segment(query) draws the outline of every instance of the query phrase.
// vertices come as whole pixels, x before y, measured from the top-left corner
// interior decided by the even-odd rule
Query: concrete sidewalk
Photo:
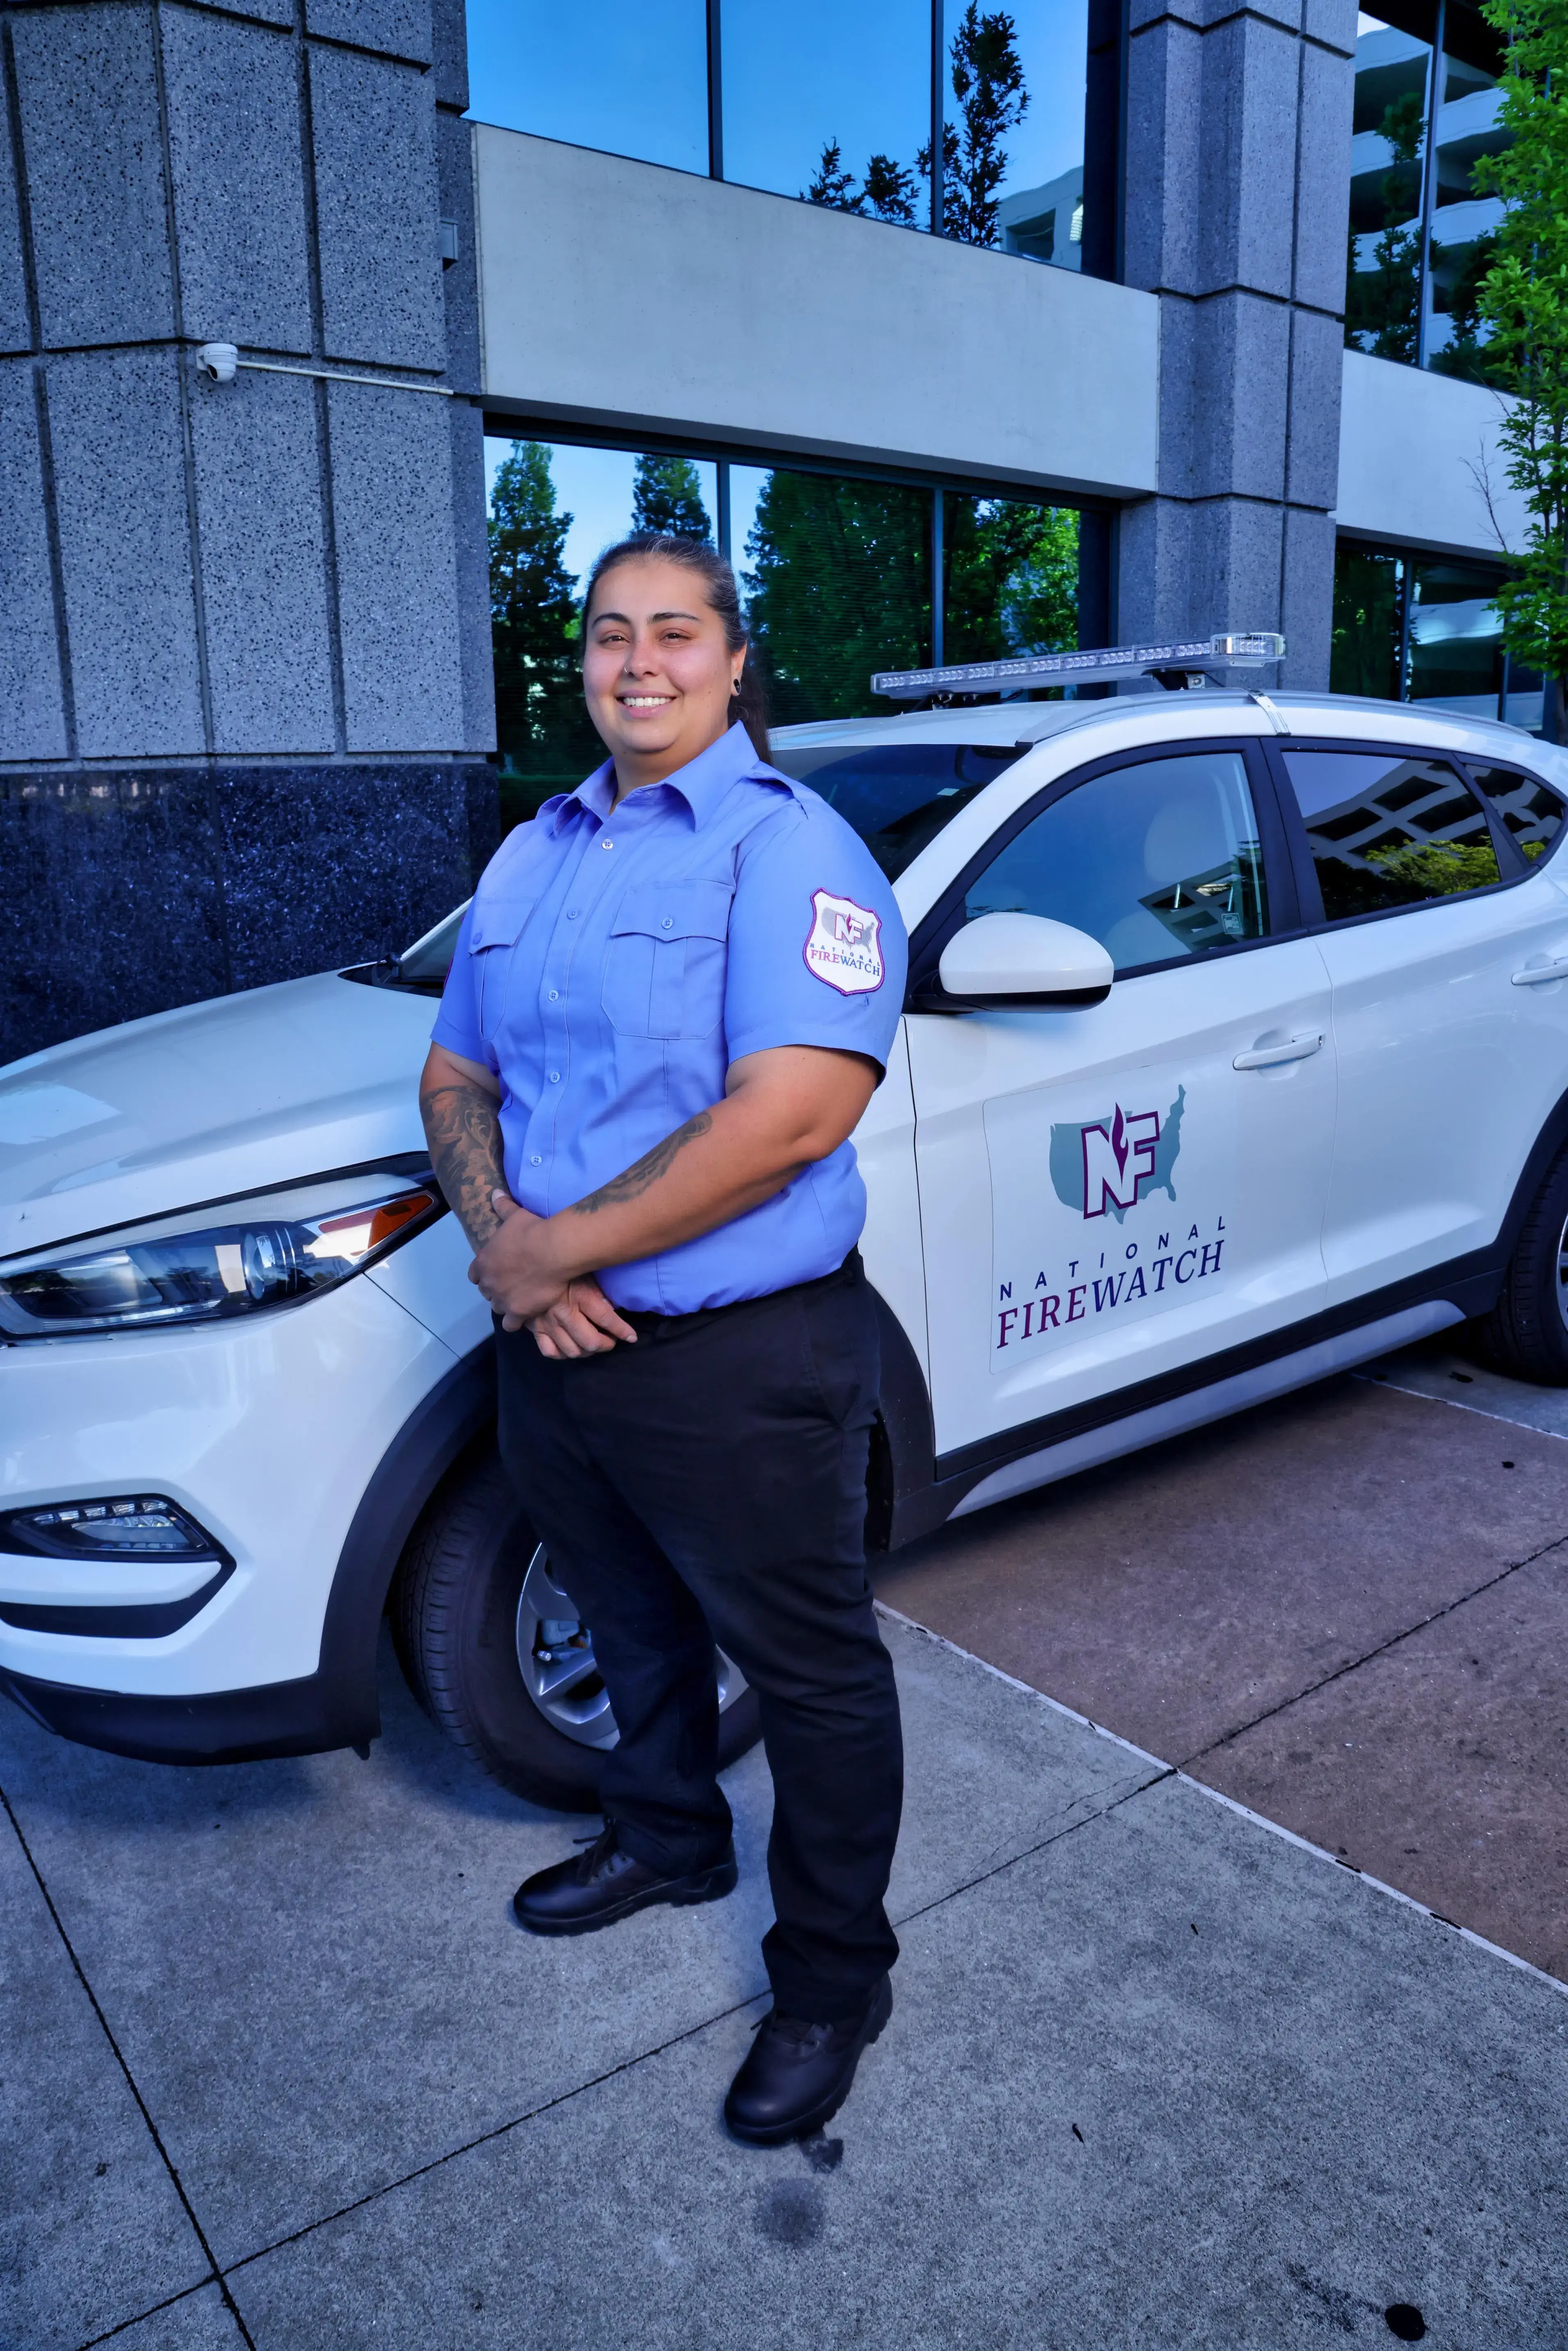
[[[1431,2344],[1501,2351],[1568,2340],[1568,2001],[1560,1991],[926,1635],[890,1621],[910,1748],[910,1799],[893,1897],[904,1946],[894,2016],[828,2141],[758,2156],[726,2139],[717,2105],[763,2001],[756,1941],[768,1912],[760,1864],[770,1792],[759,1753],[731,1774],[745,1877],[731,1900],[560,1945],[522,1938],[506,1915],[516,1879],[564,1848],[576,1824],[528,1812],[475,1780],[387,1677],[387,1732],[366,1766],[347,1755],[203,1773],[139,1766],[60,1745],[11,1708],[0,1714],[5,2090],[4,2351],[64,2351],[111,2336],[128,2351],[274,2351],[770,2346],[1269,2346],[1390,2342],[1389,2304],[1418,2307]]]

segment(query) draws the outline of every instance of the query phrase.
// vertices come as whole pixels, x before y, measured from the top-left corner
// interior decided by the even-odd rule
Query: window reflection
[[[1487,161],[1508,143],[1499,126],[1500,48],[1497,35],[1467,0],[1403,0],[1395,18],[1359,16],[1355,67],[1346,320],[1346,342],[1375,355],[1482,381],[1489,373],[1479,298],[1502,208],[1489,184]],[[1441,51],[1433,63],[1441,24]]]
[[[1394,700],[1428,701],[1475,716],[1499,717],[1534,732],[1542,723],[1540,674],[1507,659],[1493,597],[1504,576],[1500,566],[1412,555],[1343,540],[1336,551],[1330,690]]]
[[[655,13],[636,0],[600,0],[592,10],[551,5],[549,0],[466,0],[471,114],[477,120],[563,141],[695,172],[708,171],[706,0],[670,0]]]
[[[1306,830],[1328,922],[1333,922],[1470,892],[1500,882],[1496,849],[1481,807],[1457,772],[1443,762],[1387,755],[1285,750],[1284,760]]]
[[[873,216],[924,226],[927,220],[915,169],[918,152],[930,141],[930,0],[722,0],[723,171],[727,179]]]

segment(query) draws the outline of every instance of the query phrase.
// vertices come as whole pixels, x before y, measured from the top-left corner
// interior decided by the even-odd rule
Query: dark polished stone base
[[[208,997],[398,953],[469,893],[498,836],[496,771],[482,759],[280,766],[14,771],[0,778],[0,1064],[78,1034]]]

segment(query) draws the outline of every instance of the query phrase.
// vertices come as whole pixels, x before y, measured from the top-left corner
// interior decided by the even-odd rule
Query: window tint
[[[925,742],[852,748],[799,748],[774,745],[770,763],[821,795],[859,832],[889,878],[896,878],[923,849],[982,789],[1018,759],[1030,745],[973,746]]]
[[[1563,819],[1563,804],[1554,792],[1536,779],[1506,768],[1476,767],[1471,769],[1476,781],[1489,796],[1522,854],[1532,862],[1543,856],[1560,830]]]
[[[1100,939],[1120,970],[1162,962],[1263,935],[1267,928],[1265,886],[1256,820],[1240,754],[1214,751],[1162,758],[1125,766],[1080,785],[1037,817],[971,885],[966,898],[966,918],[1015,910],[1063,921]]]
[[[1382,753],[1286,750],[1282,755],[1305,824],[1329,922],[1465,893],[1500,881],[1495,848],[1480,804],[1454,769],[1443,763]]]

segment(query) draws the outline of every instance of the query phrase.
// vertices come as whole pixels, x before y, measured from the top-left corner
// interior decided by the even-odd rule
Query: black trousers
[[[832,1276],[754,1301],[685,1316],[630,1315],[640,1338],[599,1356],[549,1362],[528,1332],[497,1332],[500,1444],[507,1468],[591,1633],[621,1736],[604,1761],[602,1806],[634,1857],[672,1874],[702,1866],[726,1849],[732,1818],[716,1775],[717,1714],[711,1646],[716,1640],[757,1689],[776,1801],[768,1861],[776,1916],[762,1949],[780,2011],[835,2022],[855,2014],[899,1949],[883,1907],[902,1808],[902,1738],[893,1669],[874,1621],[863,1551],[866,1461],[880,1368],[873,1305],[857,1254]]]

